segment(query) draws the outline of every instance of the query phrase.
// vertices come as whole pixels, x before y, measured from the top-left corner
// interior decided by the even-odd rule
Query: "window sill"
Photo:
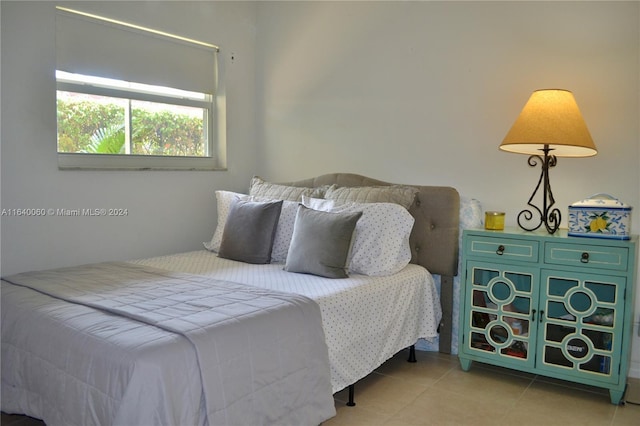
[[[215,158],[211,157],[175,157],[153,156],[129,155],[58,153],[58,169],[63,170],[159,170],[203,171],[226,170],[226,164],[223,164]]]

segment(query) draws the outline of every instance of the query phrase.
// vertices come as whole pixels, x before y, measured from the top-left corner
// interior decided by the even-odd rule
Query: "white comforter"
[[[7,278],[12,284],[2,282],[2,410],[43,418],[48,425],[120,424],[124,425],[271,424],[318,424],[335,414],[328,375],[329,367],[318,305],[306,298],[207,278],[121,263],[96,265],[22,274]]]
[[[353,274],[347,279],[331,279],[310,275],[286,272],[281,264],[251,265],[220,258],[214,253],[204,250],[139,260],[134,263],[152,266],[169,270],[187,272],[279,291],[300,294],[315,300],[321,308],[323,326],[329,351],[332,389],[336,392],[366,376],[400,350],[414,344],[421,338],[431,340],[437,336],[437,330],[442,314],[441,307],[433,276],[423,267],[411,264],[398,273],[390,276],[374,277]]]

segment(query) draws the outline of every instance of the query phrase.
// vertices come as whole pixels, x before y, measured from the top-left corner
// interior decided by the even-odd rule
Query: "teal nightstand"
[[[545,232],[528,232],[513,228],[502,231],[465,230],[463,234],[462,280],[460,302],[459,360],[465,372],[476,361],[609,389],[612,404],[618,404],[624,394],[630,358],[634,305],[637,235],[626,241],[591,238],[568,237],[566,231],[560,230],[552,235]]]

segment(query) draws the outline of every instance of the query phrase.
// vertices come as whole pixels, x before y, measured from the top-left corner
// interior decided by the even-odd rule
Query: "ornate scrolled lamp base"
[[[517,219],[518,225],[523,229],[527,231],[535,231],[544,224],[547,231],[551,234],[555,233],[559,228],[561,220],[561,214],[559,208],[553,208],[555,201],[551,190],[549,176],[549,168],[554,167],[557,163],[557,158],[553,155],[548,154],[553,149],[546,146],[542,150],[545,156],[531,155],[528,160],[529,166],[534,167],[541,163],[541,174],[535,189],[527,203],[532,209],[524,209],[518,214]],[[535,205],[533,201],[537,194],[541,189],[543,192],[542,209]],[[537,220],[537,222],[530,223],[533,220]]]

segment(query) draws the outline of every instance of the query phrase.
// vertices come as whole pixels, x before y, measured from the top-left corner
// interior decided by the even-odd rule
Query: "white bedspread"
[[[328,376],[329,368],[318,306],[308,298],[243,285],[123,263],[111,263],[22,274],[7,278],[12,284],[2,283],[2,409],[42,417],[48,425],[129,424],[133,425],[260,424],[318,424],[335,414]]]
[[[218,258],[216,254],[205,250],[191,252],[134,261],[134,263],[152,266],[169,270],[187,272],[279,291],[300,294],[316,300],[321,309],[323,326],[329,351],[332,389],[336,392],[364,377],[400,350],[416,343],[419,338],[430,340],[437,336],[437,329],[442,313],[438,295],[432,275],[422,267],[410,264],[398,274],[382,277],[371,277],[353,274],[347,279],[330,279],[309,275],[286,272],[281,264],[253,265]]]

